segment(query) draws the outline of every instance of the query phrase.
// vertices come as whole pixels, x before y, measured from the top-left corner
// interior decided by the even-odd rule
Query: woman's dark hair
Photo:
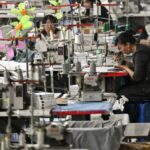
[[[46,15],[43,19],[42,23],[45,24],[46,24],[47,20],[49,20],[53,23],[58,23],[58,22],[57,18],[51,15]],[[57,34],[60,30],[58,28],[54,28],[56,29],[52,32],[55,34]],[[45,36],[47,35],[47,33],[44,29],[40,32]],[[55,25],[55,27],[56,27],[56,26]]]
[[[44,16],[42,23],[45,24],[46,24],[47,20],[49,20],[53,23],[58,23],[58,22],[57,18],[51,15],[48,15]]]
[[[126,45],[127,43],[132,44],[136,44],[136,40],[132,33],[133,32],[127,31],[120,33],[117,37],[115,41],[115,45],[121,44]]]

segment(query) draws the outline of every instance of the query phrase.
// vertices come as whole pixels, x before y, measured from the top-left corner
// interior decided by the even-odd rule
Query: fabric
[[[26,62],[27,58],[26,57],[26,50],[25,49],[23,50],[18,50],[20,49],[16,50],[16,54],[13,60],[19,62]],[[28,61],[31,62],[32,61],[34,56],[37,52],[38,51],[32,51],[28,49]]]
[[[72,144],[73,148],[81,149],[82,148],[92,150],[118,150],[120,146],[120,142],[122,138],[123,134],[122,126],[120,125],[114,125],[114,123],[112,122],[106,121],[108,122],[94,121],[96,122],[89,121],[85,121],[83,122],[79,121],[77,122],[69,123],[71,127],[69,130],[71,134],[70,140],[70,144]]]
[[[108,102],[77,102],[79,103],[69,104],[66,106],[54,106],[53,110],[52,108],[52,113],[59,112],[70,112],[68,111],[75,112],[83,112],[94,111],[92,112],[97,111],[103,111],[110,112],[112,109],[112,103]]]

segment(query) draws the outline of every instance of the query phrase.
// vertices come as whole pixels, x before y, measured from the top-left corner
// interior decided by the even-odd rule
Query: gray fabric
[[[17,50],[16,52],[16,56],[15,56],[14,60],[18,62],[26,62],[27,58],[26,57],[26,50]],[[28,61],[31,62],[33,58],[33,56],[38,52],[36,51],[31,51],[29,48],[28,51]]]
[[[123,132],[121,124],[116,126],[114,122],[112,123],[111,123],[108,121],[103,123],[100,121],[98,122],[94,121],[90,122],[82,121],[84,122],[80,121],[79,122],[75,122],[69,123],[71,128],[67,129],[70,131],[72,140],[71,138],[70,144],[72,144],[73,148],[86,148],[90,150],[118,150],[120,146],[120,142],[122,138]]]

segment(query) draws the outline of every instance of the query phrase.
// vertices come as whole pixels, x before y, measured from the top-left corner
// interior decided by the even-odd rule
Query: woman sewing
[[[119,91],[119,95],[124,95],[127,97],[138,96],[147,97],[145,96],[150,96],[150,47],[145,45],[139,44],[136,43],[136,40],[132,34],[128,32],[123,32],[118,35],[118,36],[115,43],[118,48],[122,53],[127,54],[133,53],[133,59],[134,70],[130,69],[128,66],[124,65],[116,66],[128,72],[129,76],[131,77],[132,81],[131,85],[127,86]]]
[[[38,38],[35,45],[35,49],[39,51],[40,52],[46,52],[48,48],[48,41],[51,40],[58,39],[59,37],[59,32],[60,30],[56,27],[58,22],[57,18],[51,15],[46,15],[43,19],[42,21],[43,25],[43,29],[40,34],[40,38]]]

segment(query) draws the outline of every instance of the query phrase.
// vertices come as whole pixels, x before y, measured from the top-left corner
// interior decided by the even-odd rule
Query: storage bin
[[[100,121],[71,121],[69,124],[68,132],[70,133],[68,138],[69,140],[69,144],[72,145],[72,148],[80,149],[99,150],[118,150],[120,146],[120,144],[123,134],[123,130],[122,125],[117,125],[118,121],[113,122],[107,121],[102,122]]]

